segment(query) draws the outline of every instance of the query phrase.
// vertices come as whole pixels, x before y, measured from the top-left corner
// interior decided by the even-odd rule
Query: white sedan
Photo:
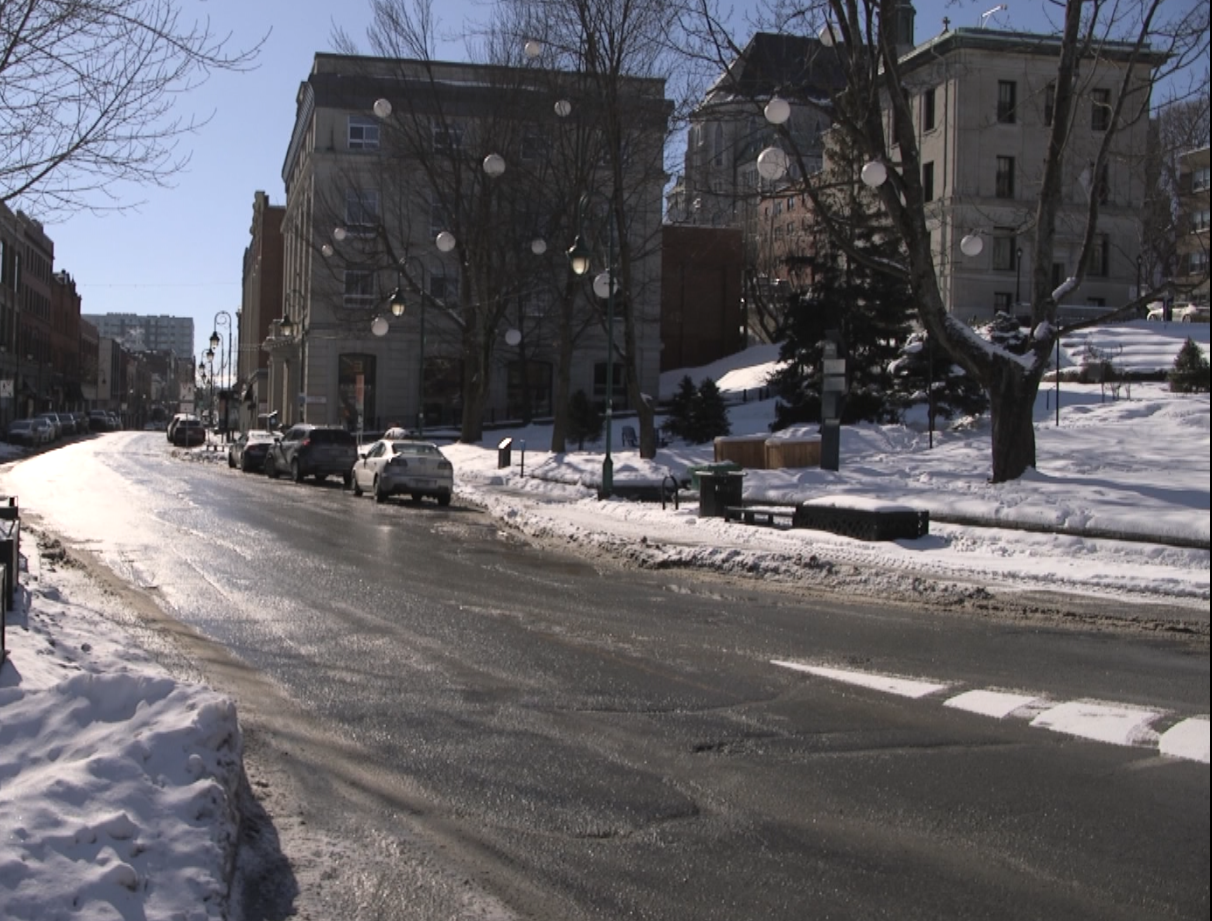
[[[359,458],[352,468],[352,489],[355,496],[361,496],[364,491],[370,491],[377,503],[393,495],[408,494],[416,502],[427,496],[434,497],[441,506],[450,505],[453,488],[453,466],[437,446],[429,442],[384,438],[359,451]]]

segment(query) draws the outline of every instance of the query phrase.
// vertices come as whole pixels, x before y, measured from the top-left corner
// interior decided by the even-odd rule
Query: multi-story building
[[[641,392],[658,392],[661,193],[660,155],[670,109],[659,79],[624,78],[619,89],[620,105],[630,105],[626,125],[627,164],[623,171],[628,262],[615,258],[626,290],[626,313],[589,300],[588,283],[576,289],[575,319],[558,310],[570,273],[565,253],[581,229],[597,243],[595,258],[624,251],[606,230],[601,206],[613,192],[605,175],[607,129],[601,119],[601,98],[580,74],[511,67],[317,54],[297,97],[297,118],[282,172],[286,191],[281,318],[264,344],[270,355],[266,409],[284,424],[300,420],[372,429],[397,424],[466,427],[553,413],[558,367],[568,367],[570,388],[605,399],[608,334],[634,357]],[[616,408],[627,402],[620,369],[611,376]],[[580,193],[589,188],[593,200],[578,208]]]
[[[962,28],[946,31],[902,56],[899,63],[915,117],[927,217],[943,299],[949,310],[968,318],[989,318],[997,310],[1012,311],[1029,296],[1033,229],[1053,111],[1053,87],[1061,46],[1060,36]],[[1106,42],[1083,62],[1073,125],[1065,153],[1065,170],[1050,277],[1055,288],[1075,273],[1091,195],[1100,199],[1097,231],[1083,286],[1060,301],[1061,315],[1090,316],[1121,306],[1134,297],[1140,241],[1140,215],[1145,196],[1145,159],[1148,136],[1148,117],[1132,118],[1128,115],[1148,97],[1149,80],[1162,55]],[[1127,67],[1132,67],[1130,87],[1136,98],[1127,104],[1122,124],[1112,125],[1115,99]],[[1100,175],[1091,175],[1090,166],[1109,131],[1113,133],[1106,167]],[[979,234],[986,244],[977,256],[963,255],[959,244],[968,234]]]
[[[1205,147],[1184,153],[1180,158],[1179,183],[1179,214],[1177,248],[1180,263],[1177,281],[1183,290],[1180,298],[1204,305],[1209,303],[1210,187],[1210,147]]]
[[[20,236],[18,243],[20,263],[17,321],[17,353],[21,363],[21,379],[18,390],[18,400],[28,413],[54,409],[52,385],[56,370],[53,363],[51,294],[53,281],[54,245],[40,222],[18,211],[16,215]]]
[[[271,205],[265,192],[257,191],[254,196],[251,240],[245,251],[242,278],[242,298],[238,324],[238,356],[236,368],[240,402],[240,420],[242,428],[257,428],[259,417],[268,411],[268,354],[261,346],[270,335],[274,323],[283,316],[283,248],[282,225],[285,207]]]
[[[107,313],[103,314],[83,314],[82,317],[94,325],[102,337],[113,339],[121,343],[128,351],[173,351],[180,361],[194,360],[194,320],[190,318],[175,317],[163,315],[149,316],[124,313]]]
[[[85,398],[81,386],[81,360],[80,315],[81,299],[74,280],[65,270],[53,274],[51,289],[51,326],[50,335],[51,357],[51,385],[52,405],[59,409],[73,412],[85,409]]]

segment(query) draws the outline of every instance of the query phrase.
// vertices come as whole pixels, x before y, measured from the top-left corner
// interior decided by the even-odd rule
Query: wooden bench
[[[796,507],[792,527],[820,530],[862,540],[874,541],[914,539],[927,535],[929,530],[929,513],[906,505],[858,496],[841,495],[821,497],[804,502]]]
[[[789,528],[794,526],[794,517],[798,508],[791,506],[730,506],[725,508],[725,520],[738,522],[750,525]]]

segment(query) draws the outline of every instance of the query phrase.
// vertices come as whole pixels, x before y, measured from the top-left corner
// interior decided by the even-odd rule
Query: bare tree
[[[241,71],[252,67],[264,38],[249,50],[229,51],[231,36],[215,38],[208,22],[183,22],[178,0],[25,0],[0,3],[0,201],[20,200],[30,211],[45,216],[84,210],[119,210],[133,205],[119,199],[122,184],[166,185],[188,163],[189,155],[178,155],[179,140],[205,123],[172,114],[181,94],[199,85],[215,70]]]
[[[990,397],[992,424],[992,482],[1019,478],[1036,460],[1033,408],[1038,388],[1058,338],[1097,319],[1062,324],[1058,319],[1058,302],[1083,285],[1096,253],[1101,195],[1089,194],[1076,232],[1080,242],[1073,273],[1057,287],[1051,275],[1062,220],[1061,205],[1066,177],[1082,172],[1088,184],[1104,174],[1118,136],[1149,118],[1155,88],[1172,75],[1208,58],[1208,4],[1196,2],[1068,0],[1054,4],[1061,16],[1051,92],[1051,128],[1040,168],[1033,216],[1029,309],[1032,328],[1031,349],[1025,356],[1012,354],[978,337],[961,318],[949,314],[942,298],[924,204],[921,157],[896,28],[899,0],[824,0],[807,4],[779,3],[774,9],[779,27],[814,33],[826,23],[841,52],[847,79],[846,89],[835,97],[835,128],[861,157],[885,164],[887,178],[876,191],[893,231],[904,243],[906,259],[877,266],[909,281],[918,307],[918,320],[933,340],[981,384]],[[1106,113],[1106,129],[1092,149],[1079,147],[1073,127],[1080,100],[1089,100],[1091,72],[1116,82]],[[864,255],[847,247],[846,234],[809,181],[803,190],[813,199],[816,215],[849,258],[862,262]],[[700,33],[720,49],[735,47],[707,0],[695,3]],[[1111,315],[1130,315],[1147,300],[1140,296]],[[781,131],[784,143],[794,151],[794,138]]]

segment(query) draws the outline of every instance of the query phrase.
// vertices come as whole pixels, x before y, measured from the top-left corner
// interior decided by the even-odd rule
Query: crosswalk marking
[[[1085,700],[1054,702],[1040,695],[996,689],[970,689],[943,699],[943,705],[979,715],[1000,719],[1015,717],[1029,720],[1030,726],[1081,738],[1124,746],[1152,747],[1165,756],[1209,763],[1209,719],[1203,716],[1184,719],[1162,733],[1152,725],[1168,715],[1164,712],[1123,704]],[[945,691],[959,683],[907,677],[786,660],[771,660],[773,665],[898,696],[920,699]]]

